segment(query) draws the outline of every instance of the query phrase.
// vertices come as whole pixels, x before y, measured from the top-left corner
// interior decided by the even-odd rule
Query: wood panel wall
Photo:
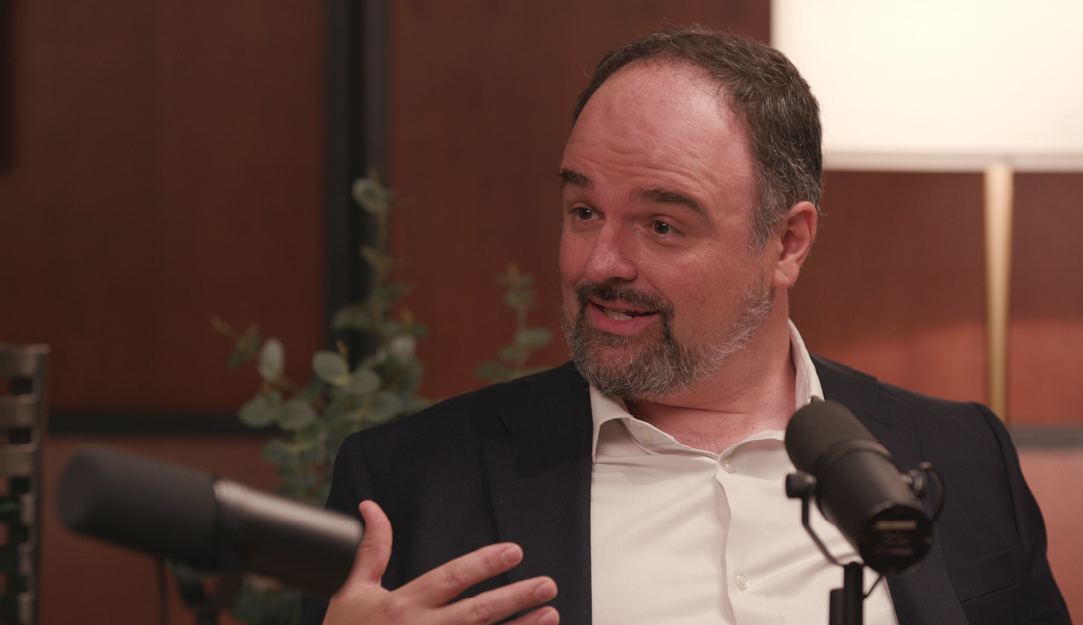
[[[322,344],[323,297],[324,39],[321,7],[307,2],[152,2],[121,0],[106,7],[55,0],[11,3],[11,140],[8,164],[0,173],[0,337],[9,342],[46,342],[53,346],[51,404],[55,410],[142,412],[230,412],[254,390],[223,372],[230,342],[210,328],[210,317],[217,314],[242,327],[256,320],[300,354]],[[303,376],[307,357],[292,363]]]
[[[811,350],[869,372],[891,383],[955,400],[981,400],[985,394],[984,288],[981,175],[827,172],[822,207],[823,214],[817,242],[792,295],[792,315]]]
[[[1083,174],[1022,174],[1016,176],[1013,271],[1009,355],[1008,415],[1011,423],[1028,424],[1052,423],[1075,426],[1083,422],[1083,244]]]

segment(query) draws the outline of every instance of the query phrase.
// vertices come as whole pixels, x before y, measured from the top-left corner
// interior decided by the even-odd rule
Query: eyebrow
[[[593,182],[585,175],[572,169],[562,169],[558,174],[561,179],[561,188],[562,190],[569,185],[589,189],[593,188]]]
[[[641,189],[633,191],[633,196],[638,196],[653,203],[672,204],[684,206],[705,217],[706,212],[702,206],[689,196],[683,193],[660,188],[653,188],[651,189]]]
[[[652,203],[669,204],[683,206],[702,216],[706,216],[706,210],[690,196],[680,192],[659,188],[636,189],[631,192],[631,197],[645,200]],[[569,169],[562,169],[558,174],[561,179],[561,189],[571,186],[589,190],[594,188],[594,183],[583,173]]]

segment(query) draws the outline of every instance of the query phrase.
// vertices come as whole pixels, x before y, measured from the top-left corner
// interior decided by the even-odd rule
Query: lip
[[[601,331],[619,335],[630,336],[641,332],[654,323],[659,315],[656,311],[641,309],[618,302],[609,303],[593,300],[587,301],[588,317],[591,325]],[[636,313],[640,313],[639,316],[633,316],[626,319],[615,319],[610,317],[605,313],[606,309]]]

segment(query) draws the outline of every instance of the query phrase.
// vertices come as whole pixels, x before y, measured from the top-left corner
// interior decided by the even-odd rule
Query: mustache
[[[576,286],[575,292],[581,313],[585,310],[586,304],[592,299],[624,303],[634,307],[658,312],[667,319],[672,316],[673,308],[669,300],[658,294],[647,293],[611,282],[605,283],[584,283]]]

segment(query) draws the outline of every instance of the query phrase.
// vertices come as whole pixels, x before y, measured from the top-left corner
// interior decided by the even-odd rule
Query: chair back
[[[46,384],[49,347],[45,345],[16,345],[0,343],[0,525],[5,526],[6,541],[0,544],[0,571],[6,579],[0,590],[0,623],[7,625],[32,625],[36,623],[41,477],[41,441],[47,419]]]

